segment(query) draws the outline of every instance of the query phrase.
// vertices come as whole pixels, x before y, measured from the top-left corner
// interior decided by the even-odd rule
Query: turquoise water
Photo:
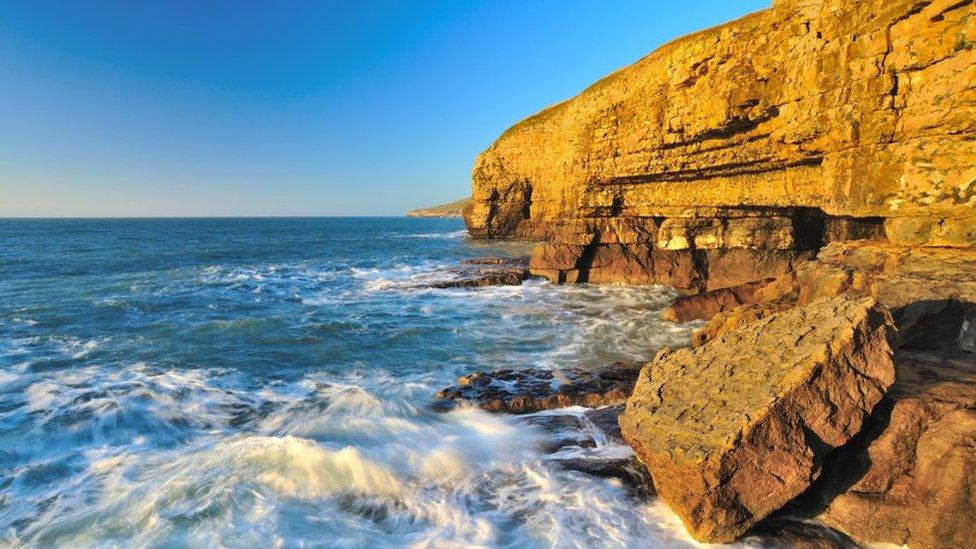
[[[454,276],[449,268],[465,257],[526,254],[525,245],[469,241],[459,220],[348,218],[310,219],[0,220],[0,543],[85,546],[472,546],[672,546],[688,539],[659,502],[635,500],[620,483],[560,468],[543,449],[553,434],[527,427],[524,422],[467,408],[439,414],[429,409],[436,390],[473,369],[585,367],[650,357],[661,345],[686,343],[689,331],[657,319],[674,294],[663,287],[557,286],[534,280],[519,287],[431,290],[421,284]],[[618,454],[628,449],[604,443],[579,452]]]

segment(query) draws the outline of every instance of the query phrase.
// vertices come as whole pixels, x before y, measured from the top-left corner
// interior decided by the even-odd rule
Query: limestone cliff
[[[777,0],[767,10],[677,40],[591,86],[575,98],[549,108],[512,127],[478,158],[473,169],[473,203],[464,216],[472,236],[548,240],[532,262],[535,271],[559,280],[655,282],[678,280],[677,286],[692,289],[722,287],[745,281],[756,260],[766,275],[786,271],[798,254],[832,240],[884,236],[896,243],[941,246],[976,246],[976,7],[972,0]]]

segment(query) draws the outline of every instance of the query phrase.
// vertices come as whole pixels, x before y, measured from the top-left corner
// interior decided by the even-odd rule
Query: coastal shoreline
[[[684,348],[665,349],[642,367],[619,421],[622,435],[646,467],[656,491],[700,542],[733,542],[769,518],[797,511],[843,533],[850,543],[949,548],[976,544],[976,319],[976,173],[972,169],[976,113],[976,6],[971,2],[865,2],[776,0],[768,10],[676,40],[566,100],[512,126],[478,157],[472,171],[472,205],[463,212],[469,235],[474,239],[535,241],[528,272],[557,284],[665,285],[683,294],[663,313],[666,320],[704,322]],[[576,380],[552,395],[523,394],[489,398],[481,404],[512,410],[546,401],[579,400],[586,389]],[[476,375],[445,394],[462,395],[486,381]]]

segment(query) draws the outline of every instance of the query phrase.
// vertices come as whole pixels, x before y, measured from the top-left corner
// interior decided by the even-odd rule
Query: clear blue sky
[[[570,97],[609,72],[636,60],[672,38],[767,7],[768,0],[599,1],[557,0],[458,0],[232,1],[168,0],[51,2],[38,0],[0,3],[0,216],[304,215],[398,215],[411,208],[453,200],[470,194],[469,174],[475,156],[508,126],[548,105]]]

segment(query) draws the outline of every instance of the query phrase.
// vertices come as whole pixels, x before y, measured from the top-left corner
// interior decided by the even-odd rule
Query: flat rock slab
[[[755,302],[755,292],[775,279],[765,279],[736,286],[703,292],[676,298],[662,313],[662,319],[666,321],[682,323],[694,320],[707,320],[722,312],[730,310],[738,306]]]
[[[500,266],[517,267],[528,268],[529,264],[529,257],[498,257],[486,256],[462,260],[461,265],[476,265],[483,266],[487,265]]]
[[[573,406],[599,407],[623,403],[630,395],[642,363],[618,363],[594,369],[545,370],[541,369],[501,370],[494,372],[476,372],[459,378],[457,384],[439,391],[437,397],[444,400],[469,402],[489,411],[511,413],[529,413],[543,410]]]
[[[531,276],[528,268],[516,267],[507,267],[503,268],[477,269],[459,269],[457,273],[458,277],[453,279],[435,282],[425,285],[425,287],[440,289],[453,288],[462,288],[496,286],[516,286],[520,284]]]
[[[787,310],[759,320],[696,349],[664,350],[643,369],[620,421],[623,436],[650,471],[657,492],[681,518],[694,538],[706,542],[732,542],[759,521],[807,489],[819,474],[823,455],[851,439],[894,381],[895,373],[891,357],[896,335],[889,313],[870,298],[840,298],[824,299],[804,307]]]

